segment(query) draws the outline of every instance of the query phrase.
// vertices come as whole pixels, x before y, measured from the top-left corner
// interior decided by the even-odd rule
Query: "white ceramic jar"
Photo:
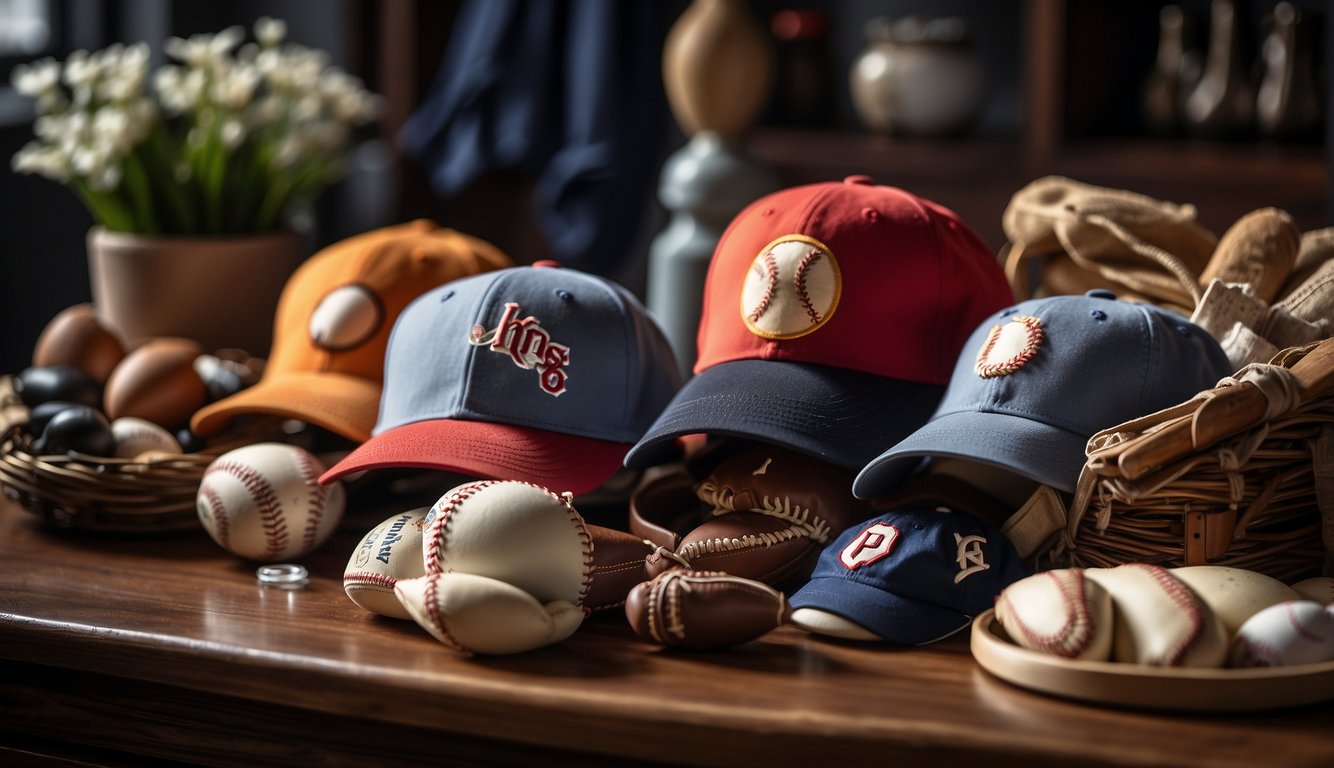
[[[912,16],[892,22],[881,17],[867,24],[868,45],[855,61],[851,71],[851,94],[854,107],[864,126],[871,131],[907,136],[938,137],[959,135],[969,130],[979,118],[986,99],[986,77],[962,19],[952,17],[926,20]]]

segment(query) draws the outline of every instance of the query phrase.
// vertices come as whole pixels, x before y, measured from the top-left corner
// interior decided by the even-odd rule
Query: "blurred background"
[[[744,150],[786,185],[865,174],[954,208],[997,250],[1005,243],[1000,217],[1011,195],[1034,178],[1053,173],[1197,206],[1202,224],[1219,233],[1246,212],[1271,204],[1286,210],[1307,230],[1330,222],[1325,62],[1331,37],[1329,3],[1237,0],[1227,41],[1217,27],[1218,2],[1185,0],[1164,14],[1164,3],[1114,0],[839,0],[787,2],[752,0],[743,4],[772,47],[772,84],[761,113],[745,133]],[[550,257],[615,278],[643,296],[649,246],[667,218],[657,194],[662,163],[688,140],[667,102],[661,72],[663,42],[692,0],[639,3],[590,0],[381,0],[255,0],[209,3],[155,0],[0,0],[0,84],[19,63],[120,42],[148,41],[155,66],[165,60],[161,41],[271,17],[286,20],[290,40],[320,50],[383,98],[380,119],[356,138],[346,178],[326,193],[304,223],[311,250],[356,232],[421,216],[492,241],[522,263]],[[57,311],[90,298],[85,239],[92,220],[69,190],[45,178],[11,173],[7,160],[32,138],[33,105],[4,84],[0,89],[0,314],[0,372],[25,368],[38,332]],[[912,113],[902,102],[890,117],[876,111],[877,56],[894,54],[921,62],[914,81],[943,93],[966,76],[976,85],[947,106],[938,99]],[[1220,87],[1250,87],[1251,101],[1266,78],[1288,77],[1290,100],[1268,109],[1288,111],[1268,120],[1189,113],[1188,96],[1212,77]]]

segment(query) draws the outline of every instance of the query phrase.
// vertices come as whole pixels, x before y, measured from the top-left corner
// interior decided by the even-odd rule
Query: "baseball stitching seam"
[[[294,451],[299,472],[307,489],[310,494],[307,507],[307,516],[302,536],[302,550],[307,551],[315,550],[317,543],[318,530],[322,519],[329,488],[318,483],[318,478],[321,473],[314,467],[311,456],[303,450]]]
[[[443,554],[447,551],[446,543],[452,516],[461,502],[467,500],[484,488],[496,484],[496,481],[477,481],[460,487],[455,490],[440,509],[432,522],[430,536],[427,538],[425,560],[434,564],[436,573],[447,571],[442,561]]]
[[[1309,630],[1301,621],[1295,611],[1295,605],[1290,604],[1285,607],[1285,614],[1290,624],[1297,636],[1304,640],[1309,642],[1320,643],[1324,639],[1319,635]]]
[[[749,318],[752,323],[757,323],[767,310],[777,290],[779,272],[775,256],[771,250],[765,254],[764,260],[767,276],[767,283],[765,292],[760,301],[750,313]]]
[[[1155,580],[1171,600],[1179,607],[1190,623],[1190,630],[1178,645],[1174,647],[1168,657],[1168,666],[1178,666],[1200,638],[1204,631],[1203,617],[1194,593],[1162,567],[1139,563],[1134,563],[1127,566],[1144,570]]]
[[[549,490],[540,486],[535,486],[558,498],[566,510],[570,520],[576,527],[581,542],[583,561],[582,567],[583,579],[579,596],[579,602],[581,606],[591,589],[594,569],[593,554],[594,549],[591,535],[583,518],[573,507],[571,494],[564,494],[558,495]],[[583,612],[587,615],[589,611],[586,607]]]
[[[225,507],[220,496],[214,488],[204,485],[201,489],[214,520],[214,533],[218,542],[224,549],[228,549],[229,536],[228,521]]]
[[[794,289],[799,300],[811,321],[812,325],[819,324],[821,317],[819,312],[814,308],[813,303],[807,291],[806,280],[809,269],[821,259],[822,253],[817,249],[811,249],[796,265],[793,281]]]
[[[270,483],[257,471],[253,468],[235,461],[215,463],[207,473],[224,472],[238,479],[247,490],[260,508],[262,526],[265,531],[266,549],[263,557],[274,558],[281,556],[287,547],[288,535],[285,518],[281,515],[281,505],[275,492]]]
[[[457,650],[466,652],[467,650],[449,631],[445,625],[437,603],[439,575],[435,577],[428,579],[425,597],[425,603],[428,616],[433,625],[440,633],[442,641],[447,645]]]
[[[1021,323],[1028,328],[1027,341],[1023,349],[1007,360],[997,363],[985,363],[986,358],[999,340],[1003,326],[999,325],[993,326],[983,347],[979,352],[975,362],[975,374],[983,378],[991,378],[1006,375],[1018,369],[1035,355],[1045,337],[1045,332],[1042,327],[1040,318],[1032,316],[1013,316],[1010,321]]]
[[[1085,594],[1086,587],[1083,572],[1076,570],[1070,570],[1078,585],[1067,585],[1053,573],[1042,573],[1055,584],[1070,617],[1061,627],[1049,634],[1039,633],[1021,619],[1012,608],[1010,614],[1024,638],[1042,651],[1069,658],[1077,656],[1087,648],[1093,636],[1092,618],[1087,610],[1086,600],[1079,597]],[[1003,592],[1000,599],[1007,603],[1014,602]]]
[[[357,582],[357,585],[366,585],[392,588],[400,579],[372,572],[358,571],[347,571],[343,576],[344,582],[351,581]]]

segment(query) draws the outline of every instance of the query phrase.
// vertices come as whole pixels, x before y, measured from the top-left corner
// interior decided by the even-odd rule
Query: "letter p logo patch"
[[[842,550],[839,561],[850,571],[877,561],[890,553],[899,535],[898,530],[890,524],[877,522],[867,527]]]

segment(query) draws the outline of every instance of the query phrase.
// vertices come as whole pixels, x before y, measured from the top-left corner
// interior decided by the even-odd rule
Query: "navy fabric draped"
[[[435,190],[447,198],[462,193],[478,176],[491,170],[515,171],[534,178],[536,218],[556,257],[567,265],[602,274],[617,271],[630,254],[655,185],[670,124],[661,78],[660,59],[667,21],[660,3],[616,0],[465,0],[459,11],[436,82],[399,137],[405,150],[423,165]]]

